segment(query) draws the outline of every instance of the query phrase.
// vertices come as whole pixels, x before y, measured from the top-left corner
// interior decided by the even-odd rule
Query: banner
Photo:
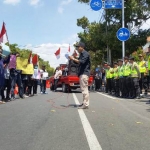
[[[17,57],[16,62],[16,69],[19,70],[24,70],[24,68],[26,68],[28,63],[28,59],[27,58]]]
[[[33,74],[34,72],[33,64],[28,64],[28,59],[26,58],[17,57],[17,61],[15,62],[17,62],[16,67],[17,70],[22,70],[22,74]]]
[[[23,68],[22,73],[23,74],[33,74],[34,72],[33,64],[28,64],[27,67]]]

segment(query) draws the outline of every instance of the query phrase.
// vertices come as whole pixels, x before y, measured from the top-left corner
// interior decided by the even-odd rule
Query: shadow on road
[[[66,107],[76,108],[79,106],[75,104],[70,104],[68,105],[59,105],[62,107],[68,108]]]

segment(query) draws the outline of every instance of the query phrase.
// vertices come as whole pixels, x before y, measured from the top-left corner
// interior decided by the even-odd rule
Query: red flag
[[[31,51],[28,59],[28,63],[31,64],[32,64],[32,53]]]
[[[77,53],[75,49],[73,55],[75,57],[79,55]]]
[[[7,31],[6,33],[5,23],[3,21],[3,23],[0,35],[0,43],[7,43],[8,42]]]
[[[38,61],[38,56],[39,55],[35,54],[32,59],[32,63],[36,65],[37,65]]]
[[[68,50],[70,53],[70,44]]]
[[[60,48],[53,54],[55,54],[57,59],[61,58],[60,57]]]

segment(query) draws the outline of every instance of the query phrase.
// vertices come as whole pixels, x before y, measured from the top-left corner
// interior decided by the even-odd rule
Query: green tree
[[[9,44],[9,46],[12,54],[13,53],[17,53],[17,51],[20,55],[20,57],[27,58],[29,58],[30,53],[33,51],[29,49],[20,49],[17,44]],[[42,65],[45,65],[46,67],[46,69],[49,74],[49,76],[53,75],[54,69],[55,68],[50,67],[50,66],[48,61],[45,61],[41,58],[40,57],[38,54],[39,66],[41,69]],[[35,55],[33,52],[32,57]]]
[[[107,47],[111,50],[112,56],[112,57],[114,61],[120,57],[122,57],[122,43],[117,39],[116,34],[117,30],[122,26],[121,15],[121,10],[115,10],[110,9],[112,10],[106,10],[104,16],[104,22],[97,22],[99,23],[93,22],[91,24],[85,16],[79,19],[77,19],[77,25],[83,28],[83,32],[78,33],[78,37],[79,37],[81,41],[85,42],[87,46],[87,50],[94,51],[92,52],[101,51],[102,54],[103,52],[105,57],[106,53],[106,47]],[[139,47],[142,47],[146,42],[146,37],[150,34],[150,30],[139,30],[139,28],[143,23],[145,21],[150,18],[150,0],[126,0],[125,5],[125,26],[128,27],[129,23],[133,25],[133,27],[131,31],[131,36],[129,40],[125,42],[126,46],[126,55],[129,55]],[[78,0],[78,2],[82,3],[86,3],[89,4],[89,0]]]

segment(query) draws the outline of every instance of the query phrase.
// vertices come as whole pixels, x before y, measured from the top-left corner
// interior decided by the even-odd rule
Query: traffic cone
[[[18,86],[16,85],[14,90],[14,94],[17,95],[18,93]]]
[[[50,81],[48,80],[46,80],[46,88],[50,88]]]

